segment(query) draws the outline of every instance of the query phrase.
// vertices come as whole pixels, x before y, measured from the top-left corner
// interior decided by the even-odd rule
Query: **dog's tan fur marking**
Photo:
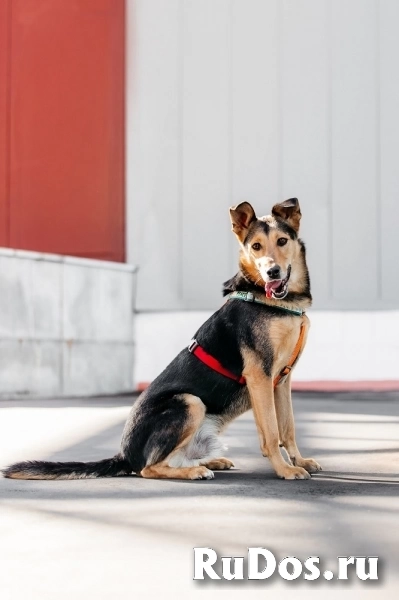
[[[256,265],[249,254],[241,249],[239,259],[240,267],[243,272],[247,278],[255,284],[261,285],[263,284],[259,282],[264,282],[264,281]]]
[[[173,468],[168,466],[163,463],[159,463],[159,464],[146,467],[141,471],[141,475],[143,478],[162,479],[184,479],[188,480],[205,479],[213,479],[213,473],[206,466]]]
[[[249,349],[243,349],[244,369],[243,373],[246,379],[256,424],[260,441],[261,450],[263,455],[268,457],[277,475],[282,478],[289,479],[305,479],[309,477],[308,472],[301,467],[295,467],[287,463],[282,457],[279,446],[279,432],[274,401],[273,379],[267,376],[264,371],[261,358],[253,351]]]
[[[199,397],[189,394],[183,394],[179,397],[184,400],[189,410],[189,417],[181,440],[174,450],[173,453],[185,446],[195,433],[205,416],[206,412],[205,406]]]
[[[27,480],[27,476],[25,472],[21,471],[19,472],[14,472],[8,476],[11,479]],[[29,479],[34,480],[39,480],[44,478],[43,475],[31,475],[30,474]],[[54,475],[55,476],[47,476],[46,479],[51,480],[57,479],[58,478]]]

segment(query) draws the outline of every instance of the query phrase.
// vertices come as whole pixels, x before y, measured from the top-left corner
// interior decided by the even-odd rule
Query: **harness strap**
[[[246,379],[242,376],[237,376],[228,370],[224,368],[222,364],[214,357],[205,351],[194,338],[188,347],[188,350],[198,358],[202,362],[215,371],[237,382],[242,385],[246,385]],[[273,384],[274,389],[280,382],[283,378],[287,376],[295,365],[301,351],[305,334],[305,328],[302,322],[300,332],[297,342],[287,364],[274,379]]]
[[[295,365],[298,359],[300,352],[302,348],[305,334],[305,328],[302,322],[301,324],[300,333],[297,341],[293,351],[287,364],[274,379],[273,384],[274,388],[279,384],[283,377],[287,376]]]
[[[236,381],[242,385],[245,385],[245,378],[242,376],[237,376],[228,370],[224,368],[222,364],[214,357],[205,351],[198,343],[194,338],[188,347],[188,350],[193,354],[201,361],[213,370],[227,377]]]

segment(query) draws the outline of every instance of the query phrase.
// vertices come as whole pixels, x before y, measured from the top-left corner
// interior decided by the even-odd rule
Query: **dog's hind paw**
[[[208,469],[215,470],[225,470],[230,469],[234,467],[234,463],[230,460],[226,458],[223,457],[219,458],[212,459],[205,463],[204,464]]]

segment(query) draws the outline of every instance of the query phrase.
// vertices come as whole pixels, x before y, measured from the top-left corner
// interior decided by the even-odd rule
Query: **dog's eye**
[[[257,251],[261,249],[261,244],[259,243],[255,243],[252,245],[252,249],[256,251]]]
[[[277,244],[278,246],[282,246],[286,245],[286,244],[288,240],[287,238],[280,238],[277,240]]]

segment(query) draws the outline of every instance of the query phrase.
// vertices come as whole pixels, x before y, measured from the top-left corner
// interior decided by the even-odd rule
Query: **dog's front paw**
[[[307,470],[301,467],[287,465],[283,470],[277,472],[278,477],[289,480],[300,479],[308,479],[311,477]]]
[[[294,464],[297,466],[301,467],[310,473],[314,473],[315,472],[323,470],[321,466],[318,462],[311,458],[302,458],[298,459],[297,457]]]
[[[211,470],[204,466],[200,466],[198,467],[193,467],[190,471],[190,479],[196,480],[197,479],[212,479],[214,478],[214,474]]]

